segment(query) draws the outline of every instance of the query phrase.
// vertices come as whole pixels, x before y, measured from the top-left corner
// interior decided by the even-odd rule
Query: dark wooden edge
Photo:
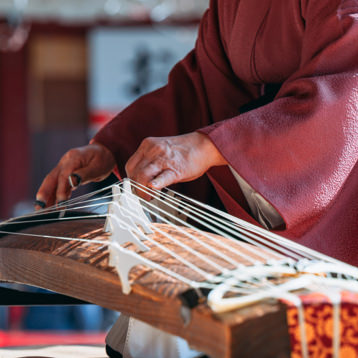
[[[88,302],[81,300],[76,299],[72,297],[56,293],[50,293],[28,292],[5,287],[0,287],[0,306],[38,306],[61,305],[76,305],[89,304]]]

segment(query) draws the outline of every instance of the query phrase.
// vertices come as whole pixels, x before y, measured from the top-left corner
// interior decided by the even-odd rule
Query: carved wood
[[[114,268],[108,266],[109,253],[106,243],[108,236],[102,229],[104,222],[101,218],[51,223],[23,229],[15,234],[1,237],[0,242],[0,281],[23,283],[47,289],[100,305],[107,308],[119,311],[148,323],[165,331],[185,338],[193,348],[204,352],[213,358],[254,357],[289,357],[290,353],[288,329],[286,319],[286,308],[277,302],[269,302],[224,314],[216,315],[203,303],[191,311],[191,320],[186,326],[180,314],[181,303],[177,296],[188,289],[186,285],[159,272],[140,266],[133,269],[130,274],[130,278],[133,283],[132,292],[128,295],[122,294],[120,281]],[[200,280],[199,275],[190,272],[181,264],[164,252],[146,241],[146,245],[151,246],[151,250],[143,255],[171,269],[191,275],[193,279]],[[221,258],[192,242],[184,235],[163,224],[155,224],[158,228],[175,236],[195,249],[210,257],[215,261],[230,268]],[[33,237],[25,237],[22,233],[94,239],[104,244],[98,244]],[[163,236],[157,233],[153,237],[177,252],[183,251],[180,247],[176,246]],[[185,253],[187,260],[194,260],[198,266],[207,267],[205,263]],[[241,244],[241,251],[248,253],[247,244]],[[223,237],[215,236],[216,240],[226,241]],[[225,252],[221,247],[220,251]]]

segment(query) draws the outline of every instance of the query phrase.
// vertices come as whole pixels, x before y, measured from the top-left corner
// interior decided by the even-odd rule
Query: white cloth
[[[268,229],[273,229],[278,227],[284,224],[284,221],[280,215],[273,206],[251,187],[237,172],[230,167],[230,168],[242,191],[247,201],[251,211],[252,216],[263,226]]]
[[[57,346],[18,348],[8,348],[0,349],[0,358],[38,357],[51,358],[106,358],[105,347],[103,346],[93,346],[72,345],[68,346]]]
[[[114,350],[122,353],[123,358],[194,358],[200,356],[201,353],[191,349],[190,348],[185,340],[181,338],[164,332],[138,320],[121,315],[107,336],[106,343]]]

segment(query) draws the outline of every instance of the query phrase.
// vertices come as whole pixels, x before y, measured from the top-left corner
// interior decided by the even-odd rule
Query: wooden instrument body
[[[185,338],[192,347],[214,358],[251,357],[290,357],[290,343],[285,305],[275,302],[267,302],[228,313],[215,315],[205,303],[184,312],[190,316],[189,320],[185,319],[182,312],[182,303],[178,297],[190,287],[159,272],[140,266],[133,268],[130,273],[132,283],[132,291],[128,296],[122,293],[121,284],[115,269],[109,266],[108,235],[103,232],[104,219],[87,219],[83,220],[54,222],[20,230],[17,234],[0,237],[0,280],[6,282],[17,282],[47,289],[96,304],[106,308],[116,310],[148,323],[165,331]],[[185,269],[156,247],[151,247],[150,251],[144,254],[153,260],[178,271]],[[69,237],[103,241],[103,245],[89,242],[64,241],[50,238],[23,236],[27,233],[35,233],[41,235]],[[169,245],[168,240],[161,236],[160,242]],[[161,230],[172,230],[162,225]]]

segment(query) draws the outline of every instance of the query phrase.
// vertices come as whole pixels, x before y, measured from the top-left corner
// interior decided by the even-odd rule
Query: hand
[[[94,181],[100,181],[106,178],[112,171],[115,165],[115,160],[112,153],[105,147],[98,143],[94,142],[85,146],[69,150],[61,159],[55,168],[47,175],[37,193],[36,200],[45,204],[42,206],[50,206],[69,199],[71,195],[71,191],[76,189],[70,186],[69,177],[72,173],[77,175],[72,177],[74,182],[78,177],[81,178],[81,184],[85,184]],[[38,205],[34,208],[39,209],[42,205]],[[74,187],[77,187],[80,183],[76,182]]]
[[[214,166],[225,165],[226,161],[216,147],[206,135],[197,132],[173,137],[148,138],[144,139],[138,149],[128,161],[125,167],[128,177],[136,181],[145,186],[151,187],[159,190],[174,183],[190,181],[196,179],[202,175],[210,168]],[[140,192],[137,194],[146,199],[150,197]]]

